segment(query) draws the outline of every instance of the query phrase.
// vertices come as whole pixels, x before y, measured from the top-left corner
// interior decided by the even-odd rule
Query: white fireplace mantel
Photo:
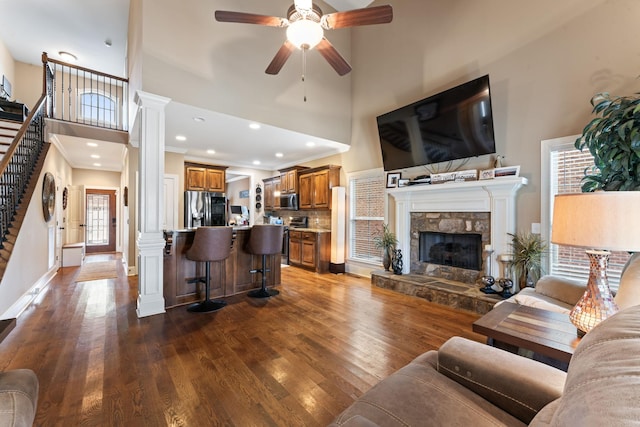
[[[405,262],[403,266],[403,273],[409,273],[411,256],[410,251],[410,213],[415,212],[491,212],[491,246],[494,251],[492,259],[492,274],[497,277],[500,271],[497,260],[498,255],[510,253],[511,249],[510,243],[511,239],[507,233],[515,233],[516,217],[516,193],[522,186],[527,185],[528,181],[525,177],[502,177],[497,179],[461,182],[453,182],[431,185],[427,184],[402,187],[388,190],[388,194],[396,200],[395,215],[395,231],[399,241],[399,247],[404,255]]]

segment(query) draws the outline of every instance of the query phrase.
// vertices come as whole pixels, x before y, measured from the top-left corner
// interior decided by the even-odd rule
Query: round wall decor
[[[53,217],[55,209],[55,200],[56,194],[55,181],[54,177],[51,173],[47,172],[43,178],[42,199],[42,203],[43,215],[46,223]]]

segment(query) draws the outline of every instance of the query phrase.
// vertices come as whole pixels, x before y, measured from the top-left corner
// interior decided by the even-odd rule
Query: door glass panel
[[[109,245],[109,196],[101,194],[87,194],[87,206],[86,210],[87,214],[86,246]]]

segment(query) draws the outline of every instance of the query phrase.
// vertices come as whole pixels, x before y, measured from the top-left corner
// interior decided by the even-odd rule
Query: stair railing
[[[63,121],[88,125],[103,128],[124,131],[128,131],[128,79],[112,75],[50,58],[43,52],[42,61],[45,66],[44,93],[48,93],[47,117]]]
[[[8,150],[0,161],[0,248],[4,248],[4,243],[7,239],[8,233],[33,171],[44,145],[44,115],[46,96],[43,94],[20,128]]]

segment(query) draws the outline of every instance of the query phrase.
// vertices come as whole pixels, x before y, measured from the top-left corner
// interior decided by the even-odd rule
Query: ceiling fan
[[[231,11],[215,11],[215,19],[220,22],[245,23],[276,27],[287,28],[287,38],[264,72],[273,75],[278,74],[295,48],[303,49],[303,53],[316,47],[319,52],[341,77],[350,72],[352,68],[329,41],[324,36],[324,30],[344,28],[366,25],[388,23],[392,21],[393,15],[392,7],[388,5],[365,8],[323,15],[322,10],[310,0],[295,0],[293,5],[289,7],[286,18]]]

